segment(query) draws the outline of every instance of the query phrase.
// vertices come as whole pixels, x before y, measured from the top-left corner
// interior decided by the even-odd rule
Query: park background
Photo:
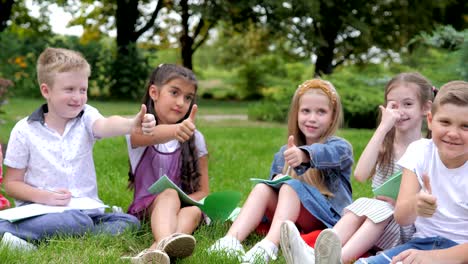
[[[0,0],[0,142],[7,143],[10,131],[18,120],[28,115],[43,102],[36,82],[35,65],[40,52],[47,46],[68,48],[81,51],[93,67],[89,84],[89,103],[106,115],[132,115],[138,110],[149,72],[162,63],[177,63],[193,69],[199,79],[197,128],[204,134],[209,150],[209,170],[211,191],[236,190],[241,192],[243,202],[252,187],[249,177],[267,178],[273,155],[287,141],[286,117],[291,97],[297,86],[305,80],[318,76],[331,81],[342,98],[346,122],[338,134],[352,143],[356,162],[377,124],[378,105],[383,103],[383,89],[391,77],[401,72],[418,71],[430,79],[437,88],[451,80],[468,80],[468,2],[451,0],[441,1],[363,1],[359,0],[345,1],[261,1],[257,0],[225,1],[215,0],[195,1],[122,1],[30,0],[26,1]],[[59,237],[40,245],[38,252],[24,253],[0,249],[0,263],[127,263],[119,257],[134,255],[151,244],[152,236],[146,224],[141,232],[129,232],[117,237],[101,236],[87,236],[79,238]],[[126,188],[128,163],[125,140],[120,137],[100,141],[95,145],[94,152],[100,198],[108,204],[127,208],[132,198],[132,192]],[[210,226],[202,226],[194,233],[198,243],[193,256],[175,263],[238,263],[234,260],[206,254],[205,249],[226,232],[230,223],[215,223]],[[74,17],[68,26],[81,26],[84,32],[78,36],[54,33],[50,24],[51,6],[62,8]],[[357,183],[353,178],[353,198],[371,195],[370,183]],[[247,247],[253,245],[260,237],[253,234],[246,242]],[[39,13],[32,16],[31,6]],[[285,263],[281,256],[275,263]]]

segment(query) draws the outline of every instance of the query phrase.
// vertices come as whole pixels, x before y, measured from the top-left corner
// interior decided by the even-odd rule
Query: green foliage
[[[236,84],[236,86],[242,97],[246,99],[257,99],[262,97],[261,89],[271,86],[271,82],[288,76],[282,58],[273,54],[266,54],[268,55],[263,55],[249,61],[238,69],[238,78]]]
[[[465,39],[468,35],[468,29],[460,32],[456,30],[450,25],[440,25],[435,28],[435,30],[429,33],[424,31],[420,33],[420,34],[410,41],[408,45],[411,45],[415,43],[420,42],[428,46],[438,48],[445,49],[451,51],[459,49],[464,43]]]
[[[252,104],[248,109],[248,113],[249,119],[253,120],[257,120],[271,122],[279,122],[283,123],[287,121],[287,115],[289,107],[288,103],[281,103],[277,101],[270,101],[265,100]]]
[[[136,45],[129,45],[127,48],[127,53],[117,53],[112,65],[110,76],[115,77],[111,82],[111,90],[110,97],[114,99],[125,100],[131,99],[134,100],[140,100],[145,92],[145,82],[149,75],[149,68],[147,60],[136,47]]]
[[[459,66],[460,72],[462,76],[465,81],[468,81],[468,37],[467,39],[462,47],[461,51],[460,62]]]
[[[48,41],[44,38],[39,36],[32,37],[19,35],[8,30],[0,33],[0,61],[0,77],[8,79],[12,81],[15,85],[9,90],[9,94],[13,96],[25,96],[40,97],[40,93],[38,87],[36,78],[36,64],[37,58],[42,50],[46,47]]]

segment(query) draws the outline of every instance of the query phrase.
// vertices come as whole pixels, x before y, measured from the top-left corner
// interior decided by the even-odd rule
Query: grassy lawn
[[[261,123],[248,121],[219,121],[213,122],[198,118],[196,127],[204,134],[208,147],[209,155],[209,170],[211,191],[236,190],[242,193],[242,201],[246,198],[252,186],[249,177],[267,178],[273,156],[282,144],[286,143],[287,135],[286,126],[282,124]],[[144,224],[143,229],[137,232],[128,232],[116,237],[104,236],[86,236],[78,238],[55,238],[39,246],[39,250],[29,253],[14,252],[0,248],[0,263],[130,263],[120,259],[121,256],[134,255],[151,244],[152,238],[148,225]],[[98,141],[94,149],[94,157],[98,177],[99,197],[109,205],[117,205],[126,209],[132,200],[132,192],[126,188],[128,167],[128,162],[125,141],[123,137]],[[239,263],[235,260],[206,254],[206,248],[227,231],[230,223],[215,223],[209,226],[201,226],[195,233],[197,247],[194,256],[181,260],[174,263]],[[13,99],[1,108],[6,114],[0,114],[0,119],[5,121],[0,130],[0,141],[4,142],[8,139],[9,133],[16,120],[29,114],[43,102],[41,100]],[[200,115],[215,114],[247,114],[246,103],[220,103],[201,100],[199,104]],[[356,161],[374,131],[368,130],[342,129],[338,134],[350,141],[354,148],[354,155]],[[105,115],[115,114],[128,115],[136,113],[139,104],[133,103],[89,102]],[[369,196],[371,193],[369,183],[359,184],[353,181],[354,197]],[[260,237],[253,235],[245,242],[246,248],[258,241]],[[280,256],[276,263],[286,263]]]

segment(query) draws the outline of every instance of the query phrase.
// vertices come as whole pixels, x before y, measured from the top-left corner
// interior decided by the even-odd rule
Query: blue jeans
[[[52,213],[29,218],[12,223],[6,220],[0,220],[0,234],[7,232],[11,233],[16,236],[23,239],[34,243],[46,238],[56,235],[78,236],[83,235],[88,232],[96,234],[103,233],[114,235],[121,233],[124,229],[132,227],[136,229],[140,227],[140,223],[138,219],[132,215],[121,213],[109,213],[87,214],[79,210],[68,210],[61,213]]]
[[[452,247],[459,244],[449,239],[437,236],[436,237],[422,238],[415,238],[406,243],[393,248],[384,251],[375,256],[367,258],[362,258],[354,263],[369,264],[386,264],[391,263],[391,259],[395,256],[404,251],[410,249],[425,250],[429,250],[444,249]]]

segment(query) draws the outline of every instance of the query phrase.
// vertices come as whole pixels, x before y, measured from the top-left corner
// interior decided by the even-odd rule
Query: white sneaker
[[[207,251],[209,254],[217,252],[219,253],[223,253],[230,257],[235,258],[242,259],[245,253],[245,251],[242,245],[239,240],[234,237],[230,236],[226,236],[222,238],[217,240],[213,245],[209,247]]]
[[[341,260],[341,250],[342,248],[340,239],[333,229],[328,228],[322,231],[318,237],[316,241],[315,248],[316,260],[316,264],[338,264],[342,263]]]
[[[34,245],[8,232],[5,232],[0,243],[1,245],[9,247],[11,249],[26,251],[30,251],[37,250],[37,247]]]
[[[170,264],[170,259],[168,255],[164,252],[160,250],[156,249],[156,250],[145,249],[134,257],[129,257],[125,256],[120,258],[120,259],[125,260],[130,260],[130,263],[135,264],[147,264],[151,263],[164,264]]]
[[[271,249],[268,245],[264,245],[264,244],[263,240],[254,245],[248,252],[244,255],[242,263],[257,264],[262,264],[267,263],[271,260],[276,260],[277,258],[277,247],[276,250]]]
[[[315,253],[313,248],[307,245],[301,237],[299,232],[293,222],[287,220],[281,224],[280,231],[280,241],[281,249],[285,258],[287,264],[299,264],[303,263],[314,264],[315,262]]]

